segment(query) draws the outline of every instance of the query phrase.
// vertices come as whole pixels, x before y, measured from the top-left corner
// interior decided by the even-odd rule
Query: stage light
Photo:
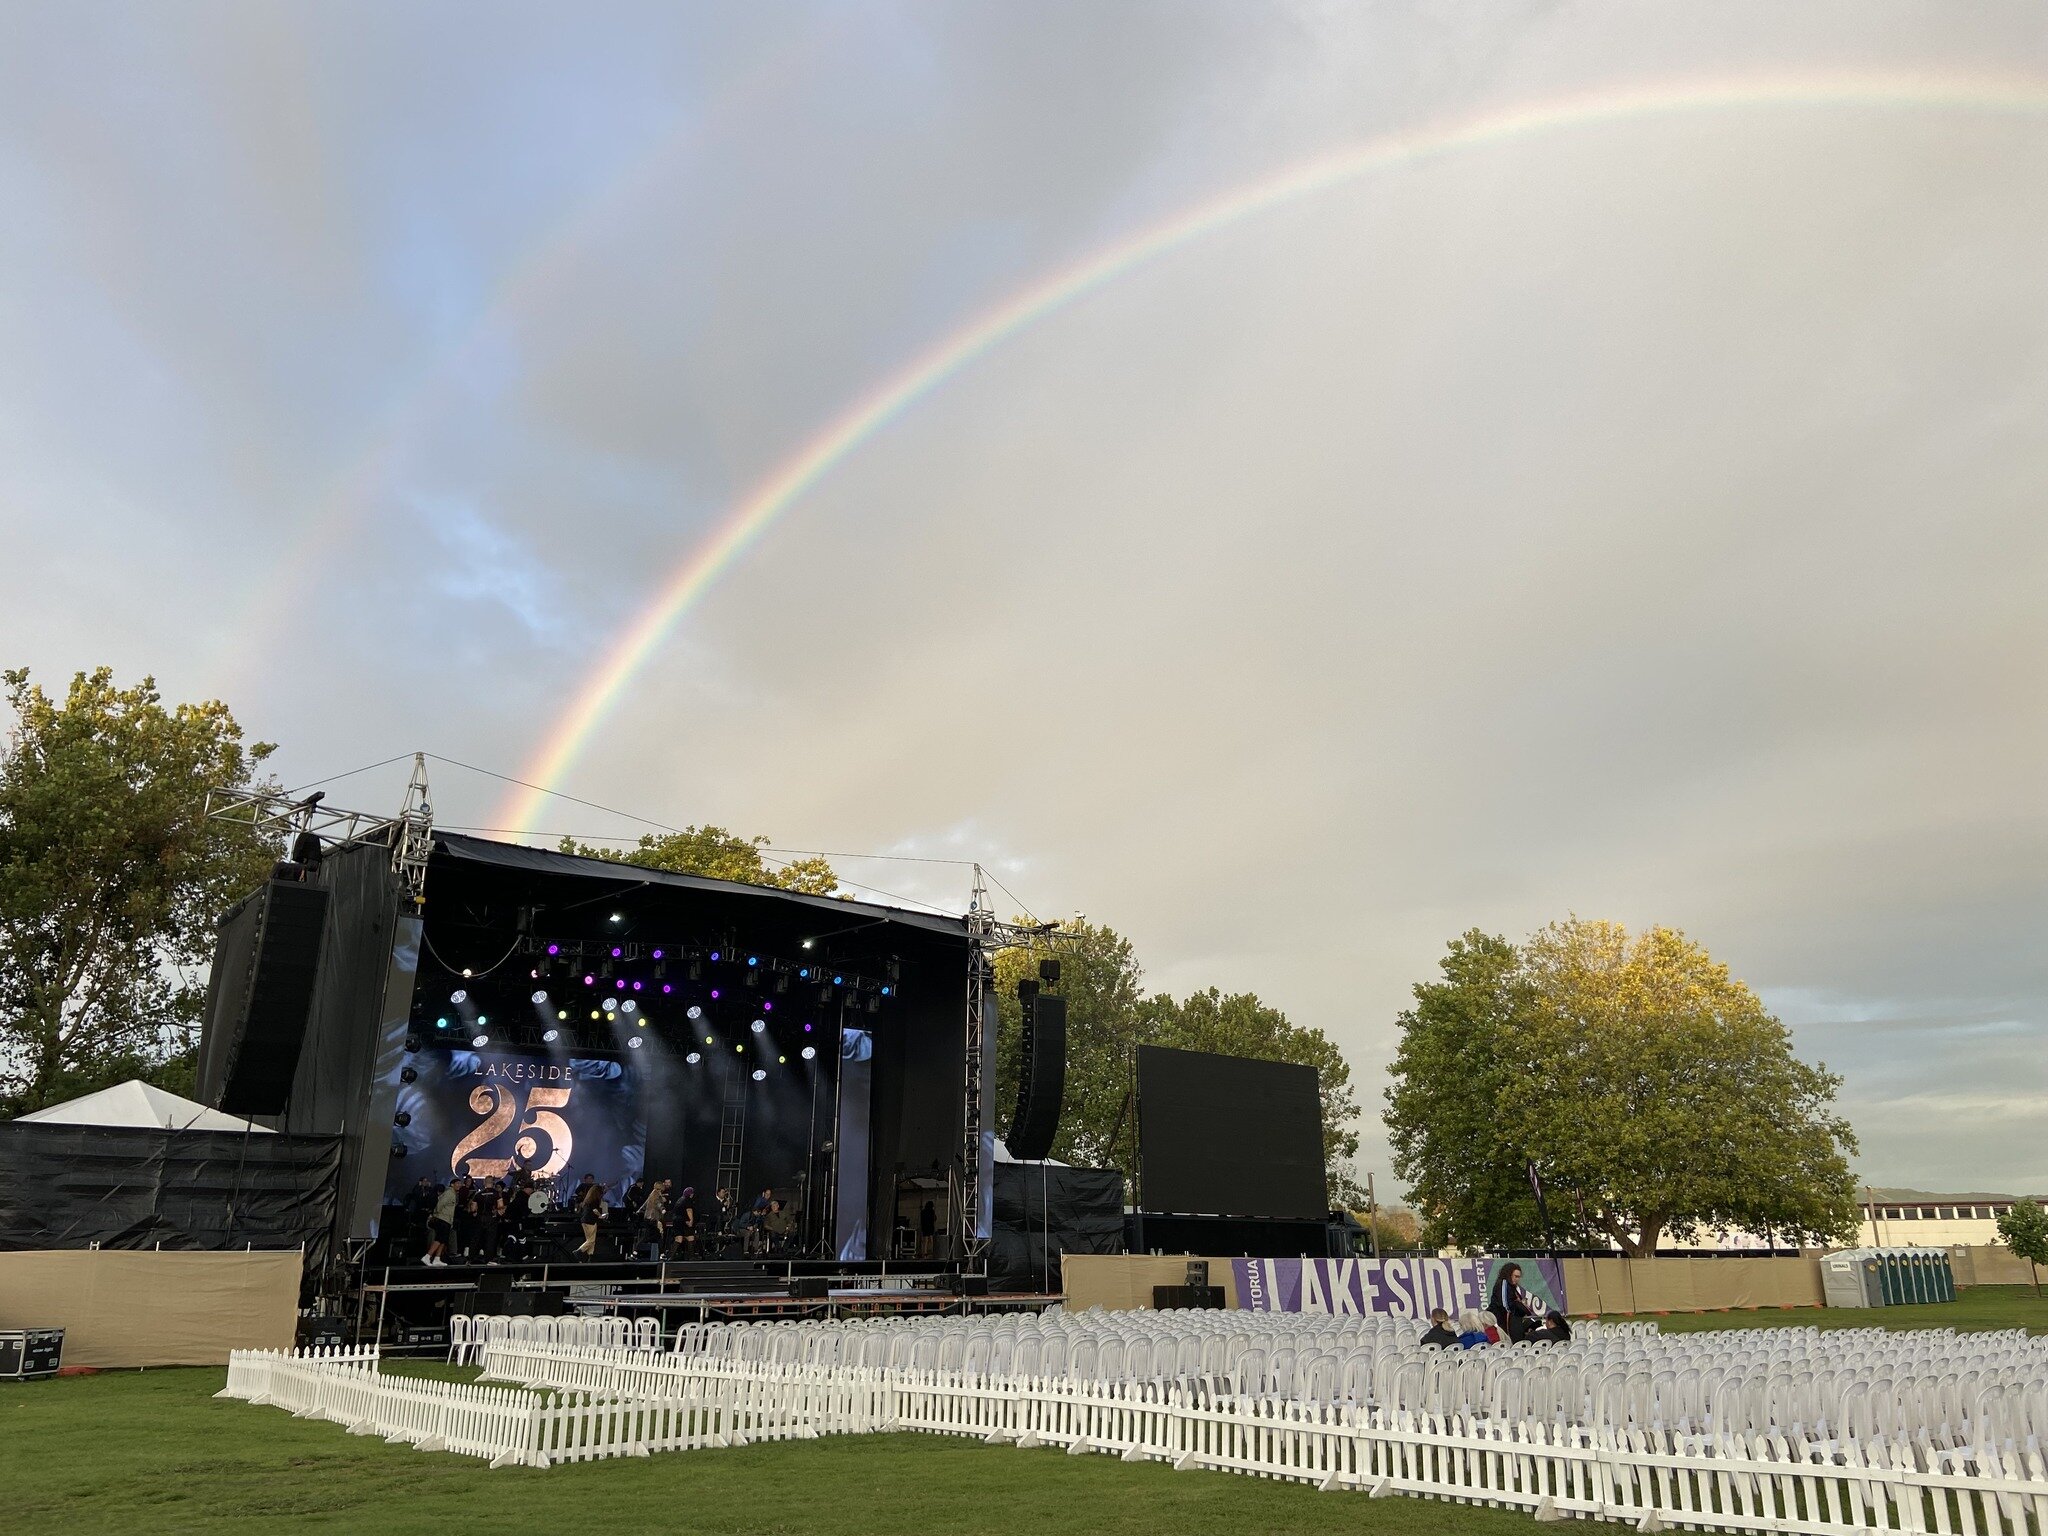
[[[530,978],[538,980],[541,975],[540,967],[530,968]]]
[[[557,1016],[559,1020],[566,1021],[569,1016],[567,1009],[562,1009],[557,1011]]]
[[[651,956],[654,960],[659,961],[664,958],[664,951],[658,948],[653,950]]]
[[[767,1075],[764,1068],[755,1068],[752,1073],[752,1079],[757,1082],[764,1081]]]
[[[623,914],[617,913],[612,913],[609,920],[613,923],[619,923],[623,921]]]
[[[664,995],[672,994],[673,989],[671,985],[665,983],[661,989]]]
[[[746,964],[750,968],[754,968],[758,966],[759,962],[758,957],[749,954]]]
[[[843,976],[839,975],[834,975],[833,980],[833,985],[843,985]]]
[[[622,1011],[627,1014],[634,1014],[637,1010],[637,1003],[629,998],[622,1004]]]
[[[803,1032],[808,1033],[813,1032],[813,1024],[807,1020],[803,1025]]]
[[[786,1064],[787,1060],[786,1055],[778,1055],[778,1064]]]
[[[435,1027],[439,1030],[444,1030],[450,1027],[450,1022],[446,1017],[437,1018]]]
[[[714,1037],[710,1035],[706,1035],[703,1042],[707,1045],[715,1044]]]
[[[408,1126],[411,1122],[411,1116],[409,1112],[404,1110],[399,1110],[394,1116],[394,1124],[402,1128]]]
[[[718,962],[721,956],[719,951],[714,950],[710,953],[709,957],[712,962]]]
[[[718,1000],[720,996],[720,989],[712,988],[709,994],[711,1000]]]
[[[560,1033],[559,1029],[550,1028],[543,1033],[542,1037],[543,1043],[553,1043],[559,1039]]]
[[[632,1049],[639,1049],[642,1043],[642,1037],[636,1035],[629,1038],[627,1042],[628,1047]]]
[[[798,974],[801,979],[810,979],[811,975],[811,968],[804,967],[799,970]]]
[[[617,1008],[617,999],[606,997],[602,1002],[601,1006],[605,1012],[614,1012]]]
[[[813,948],[814,939],[806,938],[801,941],[801,947],[807,950]]]
[[[466,989],[457,989],[451,995],[450,1000],[452,1004],[459,1005],[468,1000],[468,994]]]
[[[642,990],[644,985],[639,979],[632,982],[632,990],[636,992]]]
[[[888,985],[884,985],[880,990],[882,996],[887,996],[892,995],[892,988]]]
[[[481,1049],[489,1044],[489,1036],[480,1033],[473,1037],[472,1042],[473,1047]]]
[[[693,1050],[686,1055],[686,1063],[692,1065],[697,1065],[701,1063],[702,1059],[702,1053]]]
[[[618,947],[614,947],[611,951],[612,958],[617,959],[621,958],[623,953],[622,949]]]
[[[765,1020],[757,1018],[752,1022],[751,1027],[752,1031],[757,1034],[761,1033],[766,1029]]]
[[[691,1020],[696,1020],[702,1017],[702,1008],[698,1005],[690,1005],[686,1011],[686,1017]]]
[[[736,1053],[743,1054],[745,1049],[743,1042],[742,1044],[736,1044],[735,1049]]]
[[[549,994],[543,989],[534,991],[530,1000],[536,1004],[546,1004],[549,1000]]]
[[[621,978],[616,981],[615,986],[616,990],[624,990],[628,984],[625,979]]]
[[[591,1021],[597,1021],[602,1017],[601,1013],[597,1010],[593,1009],[590,1014]]]
[[[772,1001],[768,1000],[764,1000],[761,1005],[764,1011],[772,1011],[774,1005]]]
[[[816,1056],[816,1049],[812,1046],[807,1045],[802,1048],[800,1055],[802,1059],[807,1061],[814,1060]]]
[[[546,947],[546,953],[551,957],[559,955],[559,945],[551,944]]]
[[[464,968],[462,972],[463,977],[466,979],[472,977],[473,973],[470,968]]]
[[[480,1014],[475,1022],[479,1026],[486,1025],[488,1021],[486,1017]]]
[[[401,1082],[409,1084],[417,1080],[418,1075],[416,1069],[409,1065],[401,1070],[400,1076]]]

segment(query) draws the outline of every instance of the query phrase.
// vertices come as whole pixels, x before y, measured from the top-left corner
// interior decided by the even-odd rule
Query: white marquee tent
[[[111,1127],[273,1133],[266,1128],[205,1106],[139,1080],[131,1080],[78,1098],[18,1117],[21,1121]]]

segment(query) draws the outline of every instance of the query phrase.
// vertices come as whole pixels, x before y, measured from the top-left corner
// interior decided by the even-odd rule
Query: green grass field
[[[1960,1331],[2023,1327],[2035,1334],[2048,1333],[2048,1299],[2038,1298],[2030,1287],[1990,1286],[1961,1290],[1955,1303],[1862,1310],[1813,1308],[1634,1317],[1612,1316],[1610,1321],[1653,1320],[1667,1333],[1780,1326],[1810,1326],[1825,1329],[1877,1326],[1892,1328],[1950,1327]]]
[[[445,1535],[493,1527],[525,1536],[591,1532],[799,1533],[803,1536],[1018,1531],[1043,1536],[1102,1532],[1245,1533],[1357,1530],[1391,1535],[1528,1530],[1527,1515],[1406,1499],[1369,1500],[1320,1494],[1313,1487],[1002,1447],[953,1438],[904,1435],[837,1438],[550,1468],[491,1470],[471,1458],[415,1451],[210,1395],[225,1381],[221,1369],[107,1373],[0,1387],[0,1529],[9,1532],[271,1532],[281,1528]],[[2023,1288],[1982,1288],[1952,1306],[1859,1311],[1774,1311],[1657,1319],[1667,1329],[1861,1325],[2048,1328],[2048,1305]]]

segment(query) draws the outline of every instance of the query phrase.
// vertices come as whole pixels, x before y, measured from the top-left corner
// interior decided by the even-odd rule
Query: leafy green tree
[[[205,995],[199,970],[210,958],[217,914],[265,877],[278,852],[249,829],[205,817],[209,787],[245,787],[272,746],[243,743],[241,728],[222,702],[164,706],[152,678],[122,689],[107,668],[76,675],[62,701],[51,698],[21,669],[0,673],[15,723],[0,762],[0,1103],[16,1114],[131,1076],[176,1075],[193,1039]]]
[[[1513,1041],[1515,1065],[1501,1096],[1502,1117],[1553,1188],[1575,1190],[1589,1226],[1633,1256],[1651,1256],[1662,1233],[1689,1239],[1707,1228],[1739,1228],[1819,1241],[1851,1238],[1859,1225],[1855,1189],[1847,1159],[1857,1146],[1850,1126],[1831,1107],[1841,1079],[1793,1056],[1789,1032],[1727,968],[1678,931],[1656,926],[1632,937],[1620,924],[1573,919],[1541,929],[1522,950],[1535,1006]]]
[[[743,838],[716,826],[706,825],[659,836],[643,835],[632,849],[616,849],[582,844],[567,836],[561,840],[559,851],[596,859],[818,895],[831,895],[838,889],[839,881],[827,859],[811,857],[770,865],[762,852],[771,845],[766,837]]]
[[[1325,1145],[1333,1202],[1363,1203],[1348,1166],[1359,1141],[1354,1126],[1357,1109],[1347,1061],[1321,1031],[1297,1026],[1252,994],[1223,994],[1214,987],[1182,999],[1144,992],[1142,972],[1129,940],[1106,926],[1084,923],[1066,928],[1050,951],[1006,950],[997,956],[999,1024],[997,1104],[1013,1104],[1017,1085],[1020,1023],[1015,987],[1017,980],[1036,976],[1038,961],[1055,954],[1062,965],[1058,990],[1067,998],[1067,1073],[1061,1121],[1051,1156],[1063,1161],[1121,1168],[1128,1174],[1135,1164],[1136,1131],[1130,1097],[1137,1045],[1148,1044],[1312,1065],[1320,1074]]]
[[[1414,1005],[1397,1018],[1402,1037],[1389,1073],[1385,1115],[1396,1170],[1422,1220],[1422,1241],[1429,1246],[1529,1248],[1541,1245],[1545,1236],[1526,1175],[1528,1153],[1504,1132],[1500,1104],[1514,1066],[1514,1041],[1532,1007],[1519,953],[1509,940],[1474,929],[1451,941],[1440,964],[1440,979],[1414,986]]]
[[[1997,1218],[1997,1228],[2001,1237],[2016,1255],[2028,1260],[2037,1296],[2041,1294],[2038,1266],[2048,1262],[2048,1215],[2039,1204],[2030,1199],[2016,1202]]]

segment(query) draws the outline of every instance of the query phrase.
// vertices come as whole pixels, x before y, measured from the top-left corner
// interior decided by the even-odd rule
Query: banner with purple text
[[[1486,1307],[1492,1285],[1511,1262],[1522,1267],[1521,1285],[1550,1310],[1565,1310],[1566,1300],[1560,1264],[1548,1259],[1459,1258],[1451,1259],[1418,1256],[1377,1259],[1232,1259],[1238,1308],[1255,1311],[1357,1315],[1380,1314],[1424,1320],[1437,1306],[1452,1314]]]

